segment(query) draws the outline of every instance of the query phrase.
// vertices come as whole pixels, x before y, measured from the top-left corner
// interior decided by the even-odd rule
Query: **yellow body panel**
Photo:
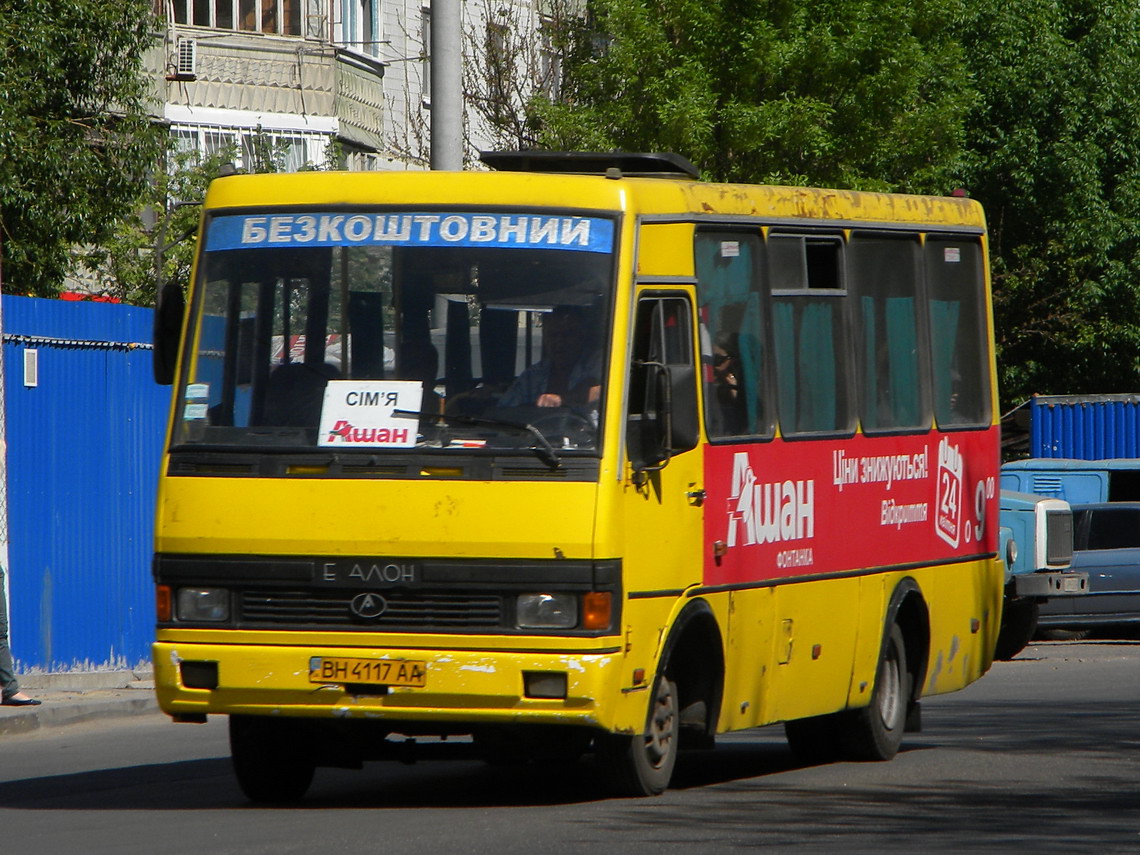
[[[510,558],[554,558],[557,550],[567,558],[595,558],[593,529],[596,483],[534,483],[416,480],[317,479],[166,478],[159,494],[157,552],[179,553],[311,555],[385,555],[415,557]]]

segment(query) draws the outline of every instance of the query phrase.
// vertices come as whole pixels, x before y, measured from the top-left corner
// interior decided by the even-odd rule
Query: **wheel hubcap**
[[[884,726],[889,730],[894,728],[902,701],[901,696],[901,677],[898,660],[892,645],[890,654],[884,662],[883,667],[879,676],[881,690],[879,694],[879,712]]]
[[[673,693],[667,681],[661,679],[659,683],[653,713],[650,720],[649,729],[646,739],[646,751],[648,759],[653,766],[659,766],[671,751],[674,738],[676,712]]]

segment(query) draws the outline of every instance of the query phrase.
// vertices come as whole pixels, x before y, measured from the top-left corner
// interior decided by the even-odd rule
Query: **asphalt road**
[[[723,852],[762,848],[765,853],[1096,853],[1140,851],[1140,641],[1053,643],[1032,647],[961,693],[924,701],[924,733],[907,735],[902,752],[890,763],[797,766],[777,726],[723,738],[715,751],[683,756],[673,789],[655,800],[598,798],[588,761],[573,768],[498,768],[474,762],[369,765],[364,771],[320,770],[306,801],[291,809],[254,808],[245,802],[230,773],[224,719],[201,725],[174,725],[158,714],[99,724],[60,728],[0,740],[0,851],[43,854],[160,853],[167,855],[367,853]]]

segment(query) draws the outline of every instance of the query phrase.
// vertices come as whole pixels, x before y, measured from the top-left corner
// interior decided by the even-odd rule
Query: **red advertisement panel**
[[[871,567],[934,563],[998,550],[998,433],[995,429],[915,436],[871,437],[706,446],[705,585],[736,585],[794,577],[835,573]]]

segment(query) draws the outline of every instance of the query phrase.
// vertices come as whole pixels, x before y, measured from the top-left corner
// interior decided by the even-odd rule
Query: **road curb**
[[[27,734],[43,728],[63,727],[97,720],[159,713],[150,672],[144,671],[123,670],[100,672],[69,672],[19,675],[20,688],[43,702],[39,706],[19,707],[0,706],[0,736]]]
[[[82,692],[126,688],[131,687],[135,684],[153,680],[153,672],[149,669],[121,669],[110,671],[62,672],[21,674],[18,678],[21,688],[33,693],[40,691],[59,691]]]

